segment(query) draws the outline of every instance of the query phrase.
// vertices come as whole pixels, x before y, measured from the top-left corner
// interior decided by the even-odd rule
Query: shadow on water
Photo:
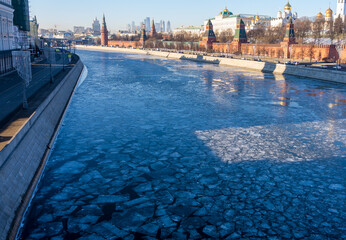
[[[98,53],[87,57],[86,53],[81,53],[89,67],[89,77],[78,91],[68,113],[30,211],[21,239],[47,239],[55,236],[71,239],[86,237],[90,239],[105,238],[127,238],[144,239],[149,236],[156,239],[247,238],[262,238],[277,237],[290,239],[309,238],[317,239],[340,238],[344,237],[345,207],[345,154],[344,118],[340,111],[342,105],[326,107],[329,103],[343,98],[344,91],[333,89],[333,85],[262,73],[245,72],[234,69],[230,71],[218,66],[198,66],[198,73],[192,70],[196,64],[186,66],[186,62],[170,61],[163,63],[136,60],[137,56],[127,57],[125,63],[105,62],[109,76],[100,83],[97,79],[105,73],[99,73]],[[118,76],[112,72],[116,69],[127,76]],[[183,64],[187,71],[176,71]],[[163,76],[153,78],[153,73]],[[321,85],[326,87],[321,94]],[[316,96],[310,96],[312,90]]]

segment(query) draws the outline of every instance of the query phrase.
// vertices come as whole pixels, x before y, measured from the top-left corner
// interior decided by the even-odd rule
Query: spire
[[[243,43],[247,43],[247,36],[246,34],[244,21],[241,19],[240,19],[237,24],[237,27],[235,31],[234,40],[237,42]]]
[[[105,14],[103,14],[103,19],[102,26],[106,28],[107,28],[105,17]]]
[[[286,42],[290,44],[294,44],[296,43],[295,40],[295,34],[293,21],[292,17],[289,17],[289,19],[286,27],[286,31],[285,35],[284,42]]]
[[[103,13],[103,20],[101,30],[101,45],[106,46],[108,46],[108,32],[106,23],[105,19],[105,15]]]
[[[152,23],[150,35],[151,37],[155,37],[157,33],[156,30],[154,19],[152,19]]]

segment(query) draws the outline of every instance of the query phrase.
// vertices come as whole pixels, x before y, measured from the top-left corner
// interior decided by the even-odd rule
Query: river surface
[[[213,65],[139,55],[85,51],[77,52],[88,69],[88,76],[75,93],[27,216],[21,237],[23,239],[196,239],[208,238],[243,239],[345,239],[346,161],[346,85],[288,76],[275,75]]]

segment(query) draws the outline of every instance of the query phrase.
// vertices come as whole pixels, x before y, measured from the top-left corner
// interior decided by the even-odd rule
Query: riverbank
[[[29,104],[30,109],[20,111],[0,132],[0,197],[0,239],[15,239],[16,234],[19,227],[21,219],[30,200],[43,170],[47,159],[64,115],[84,67],[83,63],[78,59],[76,63],[66,67],[67,75],[56,85],[48,86],[40,91]]]
[[[346,72],[344,72],[333,70],[318,69],[314,68],[299,66],[272,63],[264,62],[259,62],[247,60],[234,59],[217,57],[206,56],[177,53],[136,49],[120,48],[107,47],[95,46],[76,46],[77,49],[94,51],[117,52],[135,54],[141,54],[174,59],[186,60],[209,63],[217,64],[225,66],[236,67],[269,73],[278,74],[284,75],[284,74],[321,80],[342,83],[346,84]]]

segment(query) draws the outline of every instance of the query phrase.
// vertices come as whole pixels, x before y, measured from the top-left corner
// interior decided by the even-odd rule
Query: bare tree
[[[231,29],[227,29],[229,30],[222,31],[222,32],[218,34],[217,38],[220,43],[223,43],[232,42],[234,38],[233,30]]]
[[[324,29],[325,24],[325,20],[321,18],[317,18],[313,24],[312,34],[314,39],[314,43],[320,44],[320,42]]]
[[[248,40],[249,38],[250,43],[262,43],[263,41],[263,37],[265,34],[265,29],[261,24],[254,29],[250,30],[247,34]]]
[[[304,44],[305,42],[305,40],[308,36],[312,29],[311,28],[312,22],[307,18],[303,18],[295,20],[295,33],[297,38]]]
[[[305,47],[302,46],[301,48],[300,55],[300,59],[303,61],[305,57],[306,53],[306,51]]]
[[[310,44],[308,48],[308,54],[310,61],[311,62],[314,57],[315,51],[315,47],[314,49],[315,46],[311,44]]]
[[[327,35],[330,40],[331,40],[331,44],[333,44],[333,40],[335,39],[335,33],[333,25],[333,21],[329,21],[324,25],[326,25]]]

